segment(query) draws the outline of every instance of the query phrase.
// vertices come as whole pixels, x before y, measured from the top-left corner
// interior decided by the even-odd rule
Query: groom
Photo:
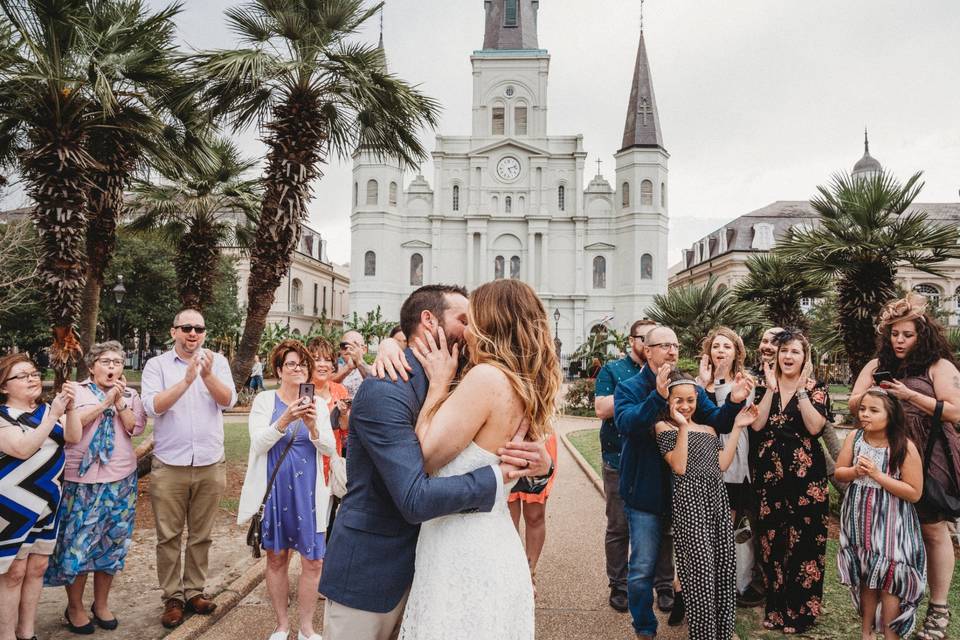
[[[450,513],[489,512],[504,493],[504,482],[520,476],[548,475],[552,462],[542,443],[506,442],[501,464],[488,466],[460,476],[436,478],[426,476],[420,445],[414,430],[429,385],[420,362],[411,355],[406,358],[411,366],[409,381],[394,382],[368,377],[360,388],[353,402],[347,448],[348,490],[340,506],[336,526],[330,536],[319,589],[326,597],[323,628],[324,640],[389,640],[399,625],[412,581],[419,524]],[[462,287],[429,284],[414,291],[401,307],[401,326],[410,343],[418,336],[425,344],[428,333],[438,340],[438,329],[443,328],[449,344],[460,343],[467,324],[467,293]]]

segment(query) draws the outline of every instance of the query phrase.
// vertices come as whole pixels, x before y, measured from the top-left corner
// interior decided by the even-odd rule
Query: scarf
[[[83,477],[95,460],[101,464],[107,464],[112,456],[114,449],[115,437],[114,420],[115,412],[113,406],[109,406],[103,413],[96,431],[80,463],[78,470],[78,476]],[[101,403],[106,399],[106,394],[92,381],[85,385]]]

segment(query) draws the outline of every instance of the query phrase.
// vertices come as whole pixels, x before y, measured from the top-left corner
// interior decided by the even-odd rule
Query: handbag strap
[[[292,447],[297,433],[299,430],[299,424],[297,428],[290,436],[289,442],[288,442],[280,456],[271,475],[262,501],[258,511],[262,512],[269,497],[277,475],[286,456]]]
[[[933,448],[937,439],[939,438],[942,432],[942,417],[944,404],[942,400],[937,400],[934,411],[932,415],[930,432],[928,438],[924,459],[924,467],[929,469],[929,465],[932,455]]]

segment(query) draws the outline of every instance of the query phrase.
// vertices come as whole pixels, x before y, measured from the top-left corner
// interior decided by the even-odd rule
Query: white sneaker
[[[276,631],[269,636],[268,640],[288,640],[289,635],[289,631]]]
[[[308,637],[298,631],[298,640],[322,640],[322,634],[314,633]]]

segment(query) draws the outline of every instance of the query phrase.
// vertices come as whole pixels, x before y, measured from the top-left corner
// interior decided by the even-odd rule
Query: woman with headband
[[[922,455],[926,451],[937,403],[942,402],[943,430],[955,458],[960,458],[960,437],[954,425],[960,421],[960,372],[942,327],[928,310],[924,296],[911,294],[906,297],[889,303],[881,312],[877,330],[877,357],[866,364],[856,380],[849,401],[851,413],[856,414],[867,390],[877,384],[901,401],[906,418],[907,434]],[[927,558],[930,598],[924,622],[915,637],[919,640],[944,640],[947,636],[950,620],[948,600],[955,562],[953,547],[947,527],[947,516],[919,503],[917,507]],[[942,460],[934,460],[928,473],[950,483],[957,483],[956,474]]]

